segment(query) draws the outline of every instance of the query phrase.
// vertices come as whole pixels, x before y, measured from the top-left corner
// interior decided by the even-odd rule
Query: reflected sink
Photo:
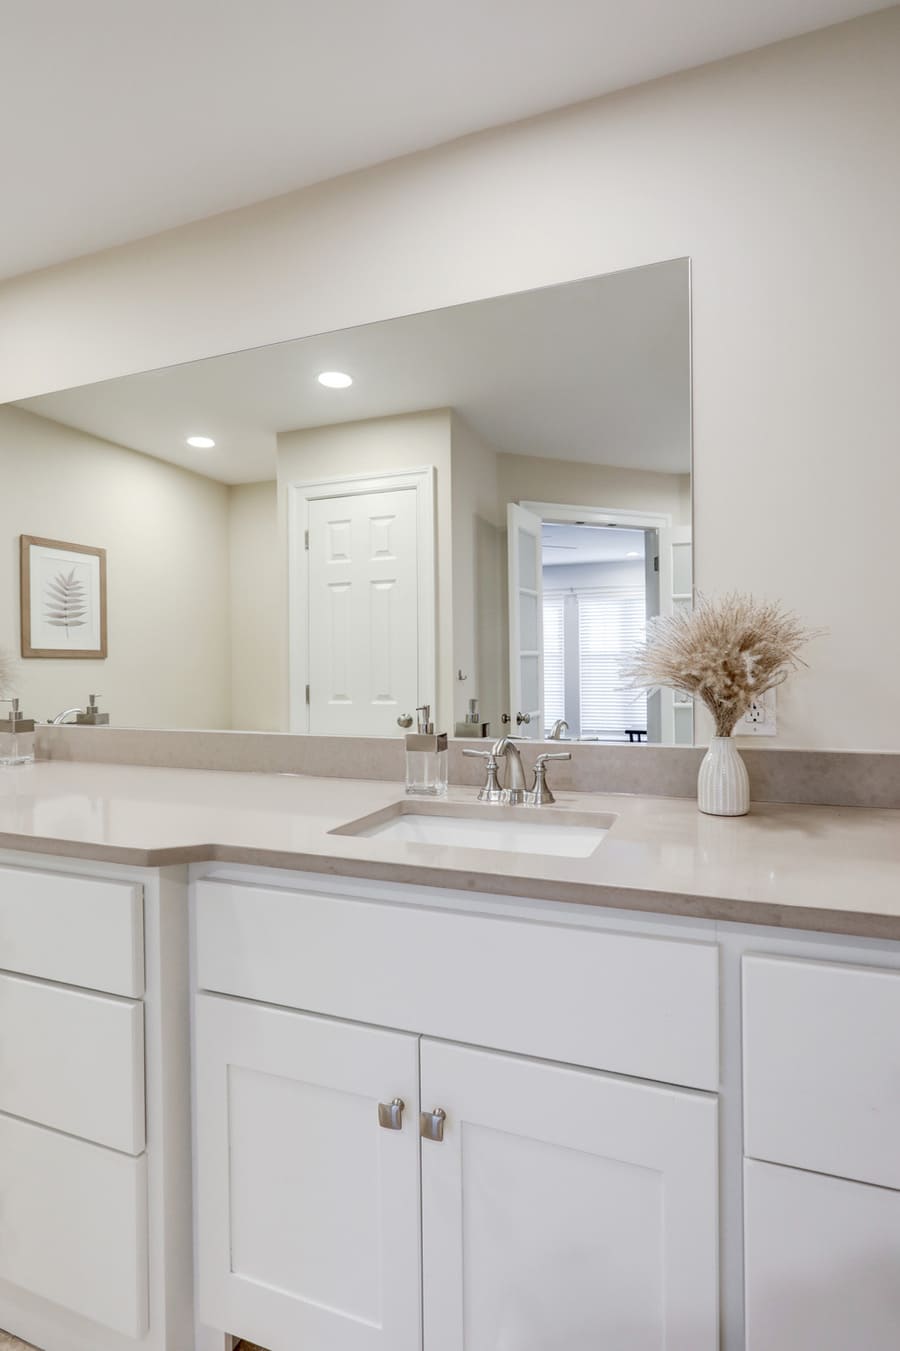
[[[534,808],[404,800],[380,811],[337,828],[329,833],[440,847],[454,847],[572,858],[588,858],[598,848],[616,819],[613,815],[544,807]]]

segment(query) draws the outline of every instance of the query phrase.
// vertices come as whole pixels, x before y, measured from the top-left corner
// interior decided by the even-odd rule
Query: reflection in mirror
[[[21,614],[15,572],[21,535],[106,553],[108,652],[91,659],[63,627],[58,648],[19,659],[16,681],[24,712],[43,721],[80,705],[99,687],[112,725],[222,728],[397,737],[426,715],[453,736],[691,744],[694,710],[664,691],[647,696],[621,688],[621,659],[644,634],[647,617],[692,604],[689,263],[676,261],[384,322],[47,395],[0,409],[0,467],[6,487],[0,505],[10,576],[0,599],[0,651],[20,652]]]

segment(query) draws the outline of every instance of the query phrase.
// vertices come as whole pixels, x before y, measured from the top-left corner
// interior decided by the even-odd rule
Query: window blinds
[[[564,618],[565,592],[545,592],[543,599],[544,698],[544,712],[545,732],[550,730],[556,720],[565,717],[565,665]]]
[[[647,727],[646,693],[624,689],[621,671],[625,658],[645,637],[646,625],[645,594],[643,586],[620,586],[578,591],[578,607],[580,710],[580,736],[624,737],[625,729]]]

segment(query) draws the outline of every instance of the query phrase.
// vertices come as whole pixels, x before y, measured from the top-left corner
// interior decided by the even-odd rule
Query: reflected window
[[[578,621],[579,718],[582,737],[629,740],[629,734],[647,730],[647,698],[645,692],[623,689],[621,672],[626,658],[644,638],[646,627],[645,587],[624,585],[577,593]]]
[[[657,532],[639,528],[545,521],[542,530],[544,730],[548,734],[560,718],[568,724],[568,736],[585,740],[624,741],[648,739],[648,701],[645,693],[623,688],[622,669],[627,657],[645,637],[647,614],[658,611],[657,589],[648,595],[648,577],[656,581]]]
[[[565,644],[564,623],[565,595],[560,592],[550,592],[544,594],[543,609],[544,672],[544,711],[545,733],[549,733],[557,721],[566,718],[565,679]]]

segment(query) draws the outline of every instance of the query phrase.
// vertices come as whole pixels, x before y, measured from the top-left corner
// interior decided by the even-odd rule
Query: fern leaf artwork
[[[68,634],[70,630],[84,627],[87,623],[88,604],[84,584],[77,576],[74,567],[67,573],[61,572],[45,583],[44,610],[44,617],[47,624],[53,627],[64,628]]]

